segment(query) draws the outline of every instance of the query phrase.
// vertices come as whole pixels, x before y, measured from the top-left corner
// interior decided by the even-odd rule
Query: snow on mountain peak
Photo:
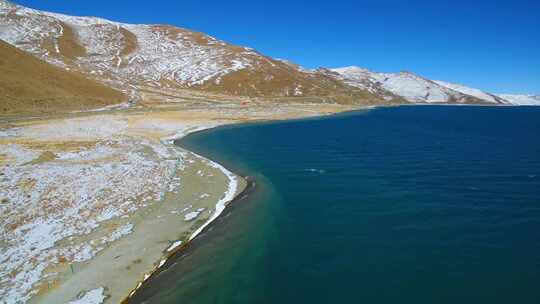
[[[368,69],[356,66],[346,66],[348,67],[344,67],[331,69],[333,71],[343,75],[347,75],[352,76],[356,74],[361,74],[370,73],[370,71]]]
[[[331,69],[336,73],[340,74],[344,81],[351,85],[364,88],[368,88],[372,91],[377,91],[379,92],[386,91],[402,97],[410,102],[469,102],[474,101],[474,97],[466,95],[447,87],[441,85],[407,71],[402,71],[398,73],[383,73],[373,72],[366,69],[352,66],[350,67]]]
[[[509,103],[503,98],[499,97],[493,94],[485,92],[481,90],[475,88],[471,88],[460,84],[456,84],[442,81],[433,81],[438,84],[467,95],[473,96],[482,100],[493,103]]]
[[[471,102],[476,103],[480,102],[497,104],[520,105],[540,105],[540,96],[536,95],[516,94],[494,94],[459,84],[452,83],[444,81],[432,80],[427,79],[407,71],[403,71],[396,73],[383,73],[373,72],[364,68],[353,66],[338,68],[331,69],[332,72],[337,73],[336,77],[353,86],[360,87],[379,94],[384,94],[384,90],[402,97],[410,102],[455,102],[460,103]]]
[[[514,105],[540,105],[540,95],[524,94],[498,94],[498,97],[502,98],[506,100],[510,103]]]

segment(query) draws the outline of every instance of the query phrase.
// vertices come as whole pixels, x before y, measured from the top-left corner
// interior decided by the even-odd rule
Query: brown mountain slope
[[[15,114],[26,113],[30,114],[63,112],[96,108],[125,101],[128,98],[121,93],[97,82],[86,78],[78,73],[61,69],[43,61],[0,40],[0,114]]]
[[[254,97],[265,97],[277,100],[320,102],[334,102],[346,104],[360,103],[365,104],[376,104],[381,102],[381,98],[363,90],[347,85],[342,82],[327,76],[318,71],[302,72],[295,67],[279,61],[268,58],[266,62],[261,62],[256,69],[242,69],[220,77],[218,81],[207,82],[195,88],[217,93],[223,93],[231,95]]]
[[[363,89],[352,86],[317,71],[307,71],[296,66],[264,55],[250,48],[233,45],[201,33],[168,25],[150,25],[121,23],[94,17],[77,17],[35,10],[0,0],[0,38],[50,63],[77,71],[130,93],[134,99],[139,99],[141,91],[148,89],[159,90],[195,90],[230,95],[286,100],[331,101],[358,104],[388,102]]]

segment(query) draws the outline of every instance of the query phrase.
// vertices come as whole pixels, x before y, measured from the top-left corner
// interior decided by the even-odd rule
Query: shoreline
[[[242,190],[234,195],[234,197],[225,204],[224,208],[217,210],[217,206],[220,202],[216,202],[216,212],[184,242],[173,247],[161,258],[159,264],[151,271],[145,274],[143,280],[139,281],[133,290],[118,303],[123,304],[129,304],[139,291],[143,289],[149,280],[167,270],[171,264],[173,264],[184,256],[184,254],[196,249],[198,245],[196,242],[198,236],[203,235],[208,229],[212,229],[217,223],[217,221],[223,218],[234,207],[233,203],[243,200],[256,188],[256,182],[247,176],[242,176],[233,172],[217,162],[210,159],[185,148],[179,144],[185,137],[219,128],[236,126],[249,124],[272,123],[277,123],[285,121],[291,121],[313,119],[318,119],[329,116],[346,114],[361,111],[368,111],[377,108],[376,106],[369,106],[342,112],[321,114],[315,116],[301,117],[282,120],[278,119],[263,119],[256,121],[237,122],[228,124],[215,125],[207,127],[203,126],[193,128],[193,129],[171,137],[162,139],[171,143],[179,149],[188,151],[225,171],[244,180],[246,183]]]
[[[301,120],[320,119],[329,116],[348,115],[380,108],[406,106],[457,106],[500,107],[501,105],[471,104],[418,104],[374,105],[347,107],[336,105],[282,105],[279,111],[273,111],[269,108],[231,108],[225,112],[221,110],[171,108],[155,111],[138,109],[116,110],[105,113],[82,113],[52,118],[37,118],[12,123],[0,124],[0,130],[14,130],[13,136],[8,132],[0,133],[1,145],[18,145],[28,150],[37,147],[37,152],[51,150],[60,156],[57,160],[37,159],[37,165],[42,163],[68,166],[61,169],[70,169],[70,163],[65,161],[62,155],[71,157],[79,152],[72,152],[71,142],[79,143],[83,152],[89,150],[99,152],[102,146],[109,145],[108,141],[116,141],[109,147],[114,154],[123,149],[132,149],[141,143],[173,150],[190,164],[195,159],[197,168],[208,167],[222,177],[198,176],[192,172],[182,175],[182,182],[192,183],[196,180],[202,190],[210,188],[215,192],[215,183],[227,180],[224,191],[219,194],[215,193],[201,205],[194,208],[206,207],[206,211],[197,223],[185,223],[176,231],[179,236],[175,242],[170,230],[178,227],[178,223],[170,222],[166,232],[173,241],[155,257],[157,249],[153,248],[143,255],[144,265],[131,265],[133,270],[121,272],[129,277],[129,283],[134,279],[136,288],[125,288],[126,283],[114,283],[112,276],[104,286],[107,297],[106,302],[128,299],[158,269],[168,265],[167,259],[172,258],[177,251],[183,252],[197,237],[215,225],[215,221],[221,218],[223,213],[227,211],[231,202],[246,194],[245,189],[233,192],[228,184],[231,176],[237,178],[237,182],[247,180],[216,162],[176,144],[184,137],[219,127],[228,128],[248,124],[268,124]],[[71,262],[80,273],[75,274],[79,283],[68,282],[73,281],[66,263],[56,264],[43,272],[46,276],[33,287],[39,294],[33,294],[28,303],[39,303],[53,293],[52,299],[63,293],[63,300],[68,292],[83,291],[89,293],[97,286],[92,286],[95,282],[96,272],[106,273],[115,272],[109,267],[124,264],[130,255],[117,259],[110,256],[110,252],[120,248],[126,253],[126,237],[130,241],[135,238],[128,237],[134,232],[129,230],[125,236],[120,230],[120,239],[105,244],[105,251],[97,253],[89,260]],[[174,220],[167,210],[155,211],[161,203],[171,204],[171,195],[167,194],[168,198],[153,202],[147,207],[143,200],[141,210],[129,216],[102,222],[104,229],[128,227],[133,222],[137,236],[135,240],[140,249],[153,244],[140,235],[160,230],[147,230],[153,227],[165,227],[154,225],[148,215],[167,218],[168,221]],[[181,192],[183,204],[193,203],[193,198],[188,199],[184,196],[194,196],[189,186]],[[92,164],[108,164],[113,162],[101,155],[100,161],[90,158],[86,160]],[[86,283],[80,280],[81,273],[94,275],[94,282]],[[0,170],[2,163],[13,161],[0,155]],[[30,170],[29,163],[21,163],[25,170]],[[208,210],[216,210],[208,219]],[[177,214],[176,222],[182,218],[183,214]],[[180,177],[178,170],[171,178]],[[151,259],[155,262],[151,266],[146,261]],[[165,162],[171,162],[170,158],[161,158]],[[119,227],[118,221],[124,222],[125,226]],[[503,105],[505,109],[515,105]],[[154,244],[160,248],[163,242]],[[140,224],[143,232],[137,231]],[[12,168],[19,170],[16,163]],[[189,227],[194,224],[195,231]],[[125,146],[113,146],[119,143]],[[65,246],[63,239],[60,246]],[[123,143],[124,137],[129,141]],[[88,146],[84,146],[88,142],[92,143]],[[168,193],[172,190],[163,190]]]
[[[236,195],[227,205],[225,209],[215,218],[206,225],[203,228],[198,234],[188,241],[178,246],[165,257],[160,265],[153,270],[151,274],[144,279],[136,289],[135,289],[119,303],[124,304],[129,304],[132,299],[136,296],[138,292],[144,289],[146,284],[153,278],[163,272],[168,270],[170,266],[180,260],[187,254],[192,252],[202,245],[197,237],[202,236],[209,230],[212,229],[219,224],[219,220],[223,219],[236,207],[233,204],[245,199],[256,187],[256,182],[252,180],[247,176],[242,176],[247,182],[247,183],[243,190]]]
[[[44,265],[46,269],[30,290],[28,303],[64,303],[73,300],[84,299],[92,294],[101,297],[105,303],[124,303],[158,270],[167,268],[167,261],[192,246],[197,237],[213,227],[218,219],[230,209],[230,203],[244,198],[255,185],[248,177],[242,177],[214,161],[176,144],[183,137],[218,127],[299,119],[318,118],[339,113],[366,109],[366,107],[334,105],[293,104],[281,106],[277,109],[264,106],[251,108],[233,107],[225,111],[219,108],[214,110],[172,108],[155,111],[151,109],[138,111],[129,110],[38,118],[4,124],[6,132],[0,132],[0,144],[33,151],[33,159],[51,148],[53,159],[39,158],[36,163],[0,156],[0,166],[17,160],[11,168],[30,172],[50,168],[74,170],[69,160],[77,156],[85,166],[110,166],[112,157],[114,162],[120,162],[124,154],[87,154],[92,153],[117,153],[125,150],[131,153],[139,153],[147,159],[172,169],[171,162],[175,162],[173,175],[169,172],[165,178],[172,181],[174,185],[162,184],[164,197],[152,199],[146,203],[147,197],[134,200],[140,209],[133,213],[99,223],[98,236],[102,233],[110,233],[111,229],[125,227],[117,239],[112,240],[83,260],[63,260]],[[96,236],[92,230],[92,234],[79,234],[55,244],[53,248],[73,244],[72,239],[83,244]],[[77,178],[62,184],[66,189],[77,184]],[[117,187],[104,178],[99,185],[106,187]],[[78,207],[79,200],[72,200],[73,207]],[[106,201],[112,208],[117,203]],[[31,188],[19,190],[32,193]],[[157,236],[154,231],[162,231]],[[181,180],[179,189],[177,180]],[[171,156],[163,156],[163,152]],[[200,213],[200,217],[192,221]]]
[[[235,207],[230,204],[240,201],[248,196],[250,192],[255,191],[256,183],[247,176],[241,176],[226,168],[217,162],[207,158],[183,147],[179,144],[183,138],[201,132],[209,131],[213,129],[225,127],[231,127],[249,124],[268,124],[301,120],[320,119],[329,116],[349,115],[358,112],[374,110],[379,108],[407,106],[451,106],[506,107],[512,107],[517,105],[474,104],[443,104],[433,103],[431,104],[405,104],[372,106],[368,106],[340,112],[330,113],[319,113],[319,115],[311,116],[282,119],[263,119],[228,123],[210,126],[204,126],[196,127],[178,136],[164,139],[169,141],[178,148],[194,154],[220,169],[246,181],[246,186],[239,192],[238,192],[218,210],[219,200],[216,204],[216,211],[211,218],[201,226],[189,237],[187,241],[167,250],[167,254],[162,258],[158,266],[150,272],[145,274],[143,280],[138,282],[137,287],[130,292],[120,303],[127,304],[136,296],[139,291],[144,289],[146,284],[153,278],[169,268],[173,264],[197,248],[201,244],[197,242],[197,237],[201,235],[218,224],[218,220],[222,219],[226,215]]]
[[[175,262],[180,254],[192,247],[193,241],[200,235],[204,234],[207,230],[212,228],[216,220],[222,217],[225,211],[229,209],[229,205],[246,197],[246,193],[254,187],[256,184],[247,177],[236,174],[226,168],[220,164],[212,160],[180,146],[178,143],[182,138],[196,133],[213,129],[225,125],[217,125],[213,126],[199,126],[189,130],[183,131],[175,136],[163,139],[171,144],[177,149],[190,152],[206,162],[211,166],[218,169],[228,177],[229,181],[228,189],[224,194],[222,198],[217,201],[215,205],[215,210],[208,220],[195,230],[186,241],[178,243],[174,243],[166,250],[165,255],[161,258],[157,267],[144,274],[143,280],[137,282],[137,286],[126,296],[118,303],[127,304],[134,295],[142,288],[147,281],[161,272],[166,270],[170,264]],[[237,179],[240,179],[246,183],[239,192],[238,189],[239,185]],[[231,183],[234,183],[234,189],[231,189]]]
[[[181,142],[185,137],[212,130],[219,128],[250,125],[248,124],[266,124],[277,123],[287,121],[287,122],[301,120],[319,119],[330,116],[345,115],[362,111],[369,111],[378,108],[377,106],[368,106],[347,111],[332,113],[328,113],[312,116],[292,118],[283,120],[279,119],[263,119],[255,121],[238,122],[227,124],[216,125],[207,127],[204,126],[196,127],[184,133],[163,139],[168,141],[178,148],[192,153],[214,165],[244,180],[246,184],[243,189],[239,192],[229,201],[225,204],[224,208],[219,210],[191,235],[186,242],[181,243],[167,251],[167,254],[161,259],[159,264],[150,272],[145,274],[143,280],[137,283],[137,287],[130,292],[124,299],[119,302],[122,304],[129,304],[131,300],[135,297],[140,290],[143,290],[148,281],[162,272],[167,270],[170,266],[180,259],[191,250],[195,250],[199,244],[196,243],[197,237],[204,234],[207,230],[212,228],[216,225],[218,220],[222,219],[234,207],[233,203],[240,201],[247,197],[255,188],[257,183],[248,176],[242,176],[233,172],[217,162],[210,159],[185,148],[181,146]]]
[[[171,207],[161,211],[163,204],[170,206],[179,194],[170,196],[172,189],[166,190],[169,194],[129,216],[128,220],[136,224],[130,234],[111,245],[115,249],[123,248],[114,254],[127,256],[115,261],[102,257],[110,254],[110,250],[106,252],[108,248],[90,260],[79,265],[74,264],[75,268],[80,270],[75,274],[79,283],[67,282],[68,277],[63,277],[59,286],[62,290],[30,297],[28,303],[56,303],[66,301],[66,295],[76,291],[78,295],[76,299],[84,300],[88,297],[97,296],[102,298],[101,303],[123,303],[142,286],[144,282],[165,265],[170,258],[190,245],[197,236],[205,232],[217,218],[221,215],[228,205],[244,192],[247,182],[244,178],[232,172],[220,164],[180,146],[174,143],[178,140],[196,132],[211,129],[228,123],[222,122],[202,122],[183,128],[179,128],[173,131],[174,135],[159,138],[155,143],[166,149],[174,150],[180,162],[180,166],[195,167],[191,171],[199,169],[196,174],[191,173],[184,177],[184,169],[179,169],[171,176],[171,180],[180,179],[182,185],[186,183],[195,182],[199,184],[199,192],[188,186],[188,190],[179,190],[180,195],[193,197],[189,199],[181,199],[187,203],[176,203],[174,207],[178,210],[185,207],[191,201],[192,205],[187,206],[192,210],[193,216],[188,219],[189,211],[183,211],[175,216],[171,215],[167,217]],[[81,284],[81,273],[94,272],[101,268],[101,272],[105,271],[104,265],[115,267],[118,262],[125,264],[131,259],[136,261],[141,258],[146,261],[136,267],[144,271],[127,274],[127,284],[133,286],[127,291],[121,291],[124,287],[119,289],[108,282],[98,283],[99,288],[90,287],[96,283],[85,283],[84,277]],[[154,221],[160,221],[165,223],[168,237],[162,236],[155,236],[152,241],[146,240],[144,234],[152,233],[155,229],[149,229]],[[139,253],[134,255],[126,253],[126,246],[119,245],[120,241],[132,241],[137,242],[127,248],[136,248],[143,251],[150,250],[154,252],[150,255]],[[205,205],[201,206],[197,201],[199,193],[210,193],[209,197],[202,200],[210,202],[212,206]],[[168,238],[170,244],[161,251],[161,243]],[[185,228],[178,229],[176,221],[180,221]],[[179,237],[171,236],[171,232]],[[178,193],[178,187],[173,193]],[[148,244],[154,249],[147,248]],[[211,214],[207,217],[209,210]],[[197,208],[195,203],[199,204]]]
[[[299,117],[284,119],[263,119],[237,122],[208,126],[197,126],[190,130],[183,131],[170,137],[162,138],[177,148],[181,150],[187,151],[223,170],[245,181],[246,183],[241,192],[237,192],[235,196],[225,204],[224,208],[217,210],[217,206],[220,202],[216,202],[216,212],[184,242],[168,249],[166,253],[160,260],[159,264],[151,271],[144,274],[143,280],[139,281],[133,290],[118,303],[123,304],[129,304],[139,291],[144,289],[145,285],[151,279],[167,269],[186,254],[198,247],[197,237],[204,234],[208,229],[212,229],[234,206],[232,204],[245,198],[256,188],[256,182],[247,176],[242,176],[233,172],[217,162],[183,147],[179,144],[185,137],[219,128],[249,125],[250,124],[267,124],[302,120],[319,119],[330,116],[344,115],[353,114],[357,112],[373,110],[382,106],[366,106],[340,112],[328,113],[320,113],[314,116]],[[388,105],[391,107],[400,105]]]
[[[275,177],[281,181],[275,188],[277,195],[268,197],[267,205],[275,207],[266,209],[260,208],[261,204],[254,204],[262,200],[253,195],[245,201],[230,206],[230,208],[238,207],[230,213],[230,217],[215,223],[215,230],[208,232],[206,236],[199,240],[198,244],[210,244],[206,246],[202,246],[191,252],[184,251],[182,254],[187,256],[177,259],[176,264],[171,264],[167,271],[154,278],[149,280],[147,285],[143,286],[131,303],[149,303],[170,302],[210,302],[229,301],[234,302],[235,299],[247,299],[246,301],[261,299],[271,293],[271,298],[278,301],[285,284],[273,288],[272,281],[279,280],[280,272],[271,267],[275,262],[274,258],[278,252],[285,252],[289,248],[311,248],[312,241],[316,242],[316,249],[320,249],[315,262],[311,260],[297,267],[299,275],[293,278],[301,280],[290,280],[288,287],[296,281],[302,282],[301,278],[311,275],[319,279],[318,284],[322,285],[341,279],[339,272],[329,279],[322,276],[317,277],[316,270],[322,269],[325,273],[335,265],[334,260],[328,261],[320,257],[329,254],[323,245],[327,239],[320,241],[316,237],[307,241],[299,247],[295,247],[295,237],[286,237],[295,232],[294,226],[278,231],[276,238],[276,232],[275,227],[282,227],[287,224],[287,216],[293,213],[300,222],[310,223],[310,216],[306,216],[307,212],[297,212],[302,209],[287,210],[290,204],[298,195],[310,190],[310,182],[322,178],[310,173],[300,173],[307,167],[317,168],[317,165],[309,166],[302,164],[296,164],[303,159],[292,158],[291,152],[296,153],[295,147],[307,147],[301,151],[310,151],[317,146],[309,143],[307,139],[297,143],[294,138],[302,134],[314,131],[306,125],[318,125],[319,123],[306,123],[305,132],[296,132],[285,141],[287,145],[283,145],[289,153],[278,155],[284,157],[291,156],[288,166],[277,171],[273,171],[277,162],[275,153],[267,153],[275,146],[280,147],[283,142],[280,138],[281,131],[293,129],[292,125],[288,128],[275,128],[272,133],[270,128],[253,128],[253,132],[248,131],[252,127],[242,128],[225,128],[215,132],[211,131],[186,140],[186,146],[191,147],[193,151],[199,151],[203,155],[211,155],[213,159],[219,160],[230,168],[238,172],[249,172],[250,176],[258,176],[250,171],[250,169],[258,168],[257,172],[268,177],[270,181],[276,182]],[[362,126],[363,131],[361,135],[356,135],[354,129],[350,133],[353,144],[345,150],[339,150],[340,154],[349,156],[340,151],[358,151],[357,146],[354,142],[355,138],[369,137],[371,133],[385,135],[384,126],[378,126],[380,132],[372,132],[366,127],[384,117],[388,121],[392,121],[391,117],[398,118],[398,116],[377,116],[383,112],[390,115],[399,111],[400,115],[410,113],[406,108],[395,108],[376,112],[366,115],[355,115],[356,123],[352,123],[346,126]],[[446,113],[465,114],[478,112],[473,109],[464,108],[457,112],[449,108],[437,108],[431,107],[429,111],[420,110],[413,113],[422,113],[420,126],[426,121],[430,122],[432,117],[441,118]],[[344,129],[339,127],[334,118],[322,118],[318,129],[327,129],[324,127],[334,127],[328,130],[328,134],[332,134],[329,139],[341,138],[339,131]],[[295,265],[294,263],[302,260],[302,251],[297,250],[297,254],[289,259],[287,253],[285,258],[286,262],[280,263],[280,267],[285,269],[287,265]],[[312,210],[321,216],[329,215],[324,212],[317,212],[326,201],[331,200],[332,194],[320,199],[320,205],[312,204]],[[432,141],[418,153],[420,159],[432,150],[439,143]],[[300,174],[302,178],[307,177],[308,181],[299,179],[298,188],[289,185],[287,177],[296,177]],[[355,260],[354,253],[339,261],[341,269]],[[272,136],[261,148],[257,147],[257,138],[261,139],[261,135]],[[351,196],[346,198],[354,201],[355,181],[343,186],[350,189]],[[358,158],[365,155],[373,155],[375,160],[380,149],[373,149],[368,153],[361,153],[354,156]],[[344,279],[345,284],[349,289],[346,298],[354,298],[354,284],[347,285]],[[305,284],[296,289],[301,289],[304,294],[309,294],[309,284]],[[494,113],[494,117],[497,117],[498,109],[492,108],[485,108],[485,113]],[[269,215],[278,220],[269,221],[270,225],[259,220],[263,217],[271,218]],[[344,157],[338,167],[347,168],[348,157]],[[322,259],[326,262],[320,267],[316,267],[314,272],[312,265]],[[392,244],[392,235],[388,234],[384,244]],[[242,209],[247,210],[246,206],[255,206],[252,212],[241,212]],[[377,176],[377,174],[365,175],[359,172],[358,176],[367,179],[371,176]],[[436,246],[443,247],[447,244],[438,244],[436,236],[432,241]],[[417,128],[405,129],[408,134],[417,132]],[[404,209],[402,218],[406,223],[408,211]],[[295,287],[287,289],[288,295],[294,295]],[[353,241],[350,250],[359,249],[360,252],[362,246],[355,246]],[[388,197],[388,209],[392,209],[392,197]],[[449,149],[447,153],[451,160],[455,160],[452,156],[453,149]],[[339,232],[340,223],[334,223],[333,229]],[[343,284],[332,285],[339,295],[339,289]],[[417,140],[423,148],[422,136],[418,134]],[[462,187],[466,193],[471,193],[471,189],[464,189],[462,182],[457,187]],[[366,257],[377,257],[377,253],[367,253]],[[436,159],[432,164],[438,168],[441,164]],[[441,124],[450,126],[450,134],[452,134],[454,124]],[[256,152],[242,156],[243,152],[256,150]],[[352,240],[359,235],[352,233],[348,237]],[[319,168],[329,170],[339,168],[332,163],[332,168]],[[376,218],[378,214],[369,214],[367,218]],[[312,231],[304,229],[300,231],[307,235]],[[414,260],[414,252],[405,256]],[[354,271],[345,273],[354,279]],[[325,139],[321,142],[330,143],[337,141]],[[355,225],[354,213],[349,222]],[[407,126],[410,122],[405,119],[403,126]],[[520,173],[520,178],[527,179],[526,175]],[[330,222],[333,217],[334,213],[327,217]],[[460,133],[453,136],[459,141]],[[366,166],[360,166],[356,169],[360,171]],[[362,265],[352,270],[362,270]],[[485,134],[497,134],[490,130]],[[344,205],[345,209],[337,211],[341,213],[349,206]],[[422,175],[422,170],[418,170],[417,175]],[[425,277],[429,282],[430,272]],[[381,187],[385,188],[385,183],[379,183]],[[384,150],[385,145],[381,143],[380,147]],[[451,117],[442,122],[450,122]],[[295,189],[290,193],[284,193],[291,189]],[[371,204],[377,204],[376,200],[372,200]],[[391,260],[396,255],[386,257]],[[272,291],[266,293],[264,287]],[[395,264],[399,266],[399,261],[394,260]],[[400,177],[395,175],[395,179],[399,181]],[[514,271],[509,274],[520,275]],[[297,128],[304,129],[298,123]],[[220,143],[229,143],[227,147]],[[527,167],[525,167],[522,173],[526,173]],[[310,159],[317,162],[317,157]],[[429,185],[429,178],[424,178]],[[372,193],[377,195],[377,188]],[[363,119],[370,122],[361,123]],[[401,165],[399,160],[394,164]],[[449,190],[442,186],[443,191]],[[259,189],[264,186],[259,183]],[[379,285],[384,286],[384,280]],[[380,170],[383,174],[388,171]],[[511,242],[504,242],[509,244],[511,249]],[[382,253],[385,246],[381,246]],[[453,258],[450,251],[449,258]],[[262,282],[256,280],[264,278]],[[421,292],[421,285],[417,288]],[[416,152],[415,148],[409,149]],[[375,291],[372,296],[377,296]],[[370,167],[378,167],[377,164]],[[407,231],[413,234],[415,231]],[[264,241],[252,241],[259,239]],[[262,287],[263,292],[258,291]],[[443,271],[446,266],[442,265]],[[347,171],[337,172],[339,174]],[[489,141],[492,137],[487,137]],[[292,140],[292,145],[288,145]],[[476,188],[472,190],[478,192]],[[244,241],[239,241],[240,237]],[[474,288],[470,290],[474,293]],[[462,144],[466,147],[467,143]],[[349,177],[345,174],[344,178]],[[240,168],[246,168],[241,171]],[[377,241],[375,236],[373,240]]]
[[[461,106],[498,107],[502,105],[478,104],[440,104],[434,103],[432,104],[405,104],[377,106],[370,106],[342,112],[319,115],[312,117],[302,117],[283,120],[266,120],[242,122],[212,126],[207,128],[205,127],[196,128],[192,131],[175,138],[170,139],[173,144],[179,148],[186,150],[202,158],[239,177],[244,179],[247,183],[243,190],[237,193],[222,209],[218,211],[205,223],[192,234],[187,241],[175,247],[162,258],[158,266],[149,273],[145,275],[144,279],[138,283],[136,288],[129,293],[130,294],[119,303],[124,304],[130,304],[133,298],[137,296],[138,292],[143,291],[145,287],[150,281],[161,273],[168,270],[170,266],[180,260],[186,255],[194,251],[201,244],[196,242],[197,237],[218,224],[218,220],[223,218],[234,207],[233,203],[240,201],[249,195],[255,188],[255,182],[249,179],[249,176],[240,176],[227,169],[217,162],[196,153],[181,146],[181,142],[185,137],[199,133],[209,131],[217,128],[243,126],[253,124],[268,124],[284,122],[309,120],[314,119],[319,119],[330,116],[351,115],[359,112],[375,110],[379,108],[407,106],[437,106],[441,105],[448,106]]]

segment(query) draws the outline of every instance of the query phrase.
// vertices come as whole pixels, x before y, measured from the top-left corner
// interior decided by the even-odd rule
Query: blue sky
[[[92,15],[129,23],[166,23],[203,32],[232,43],[252,47],[269,56],[287,59],[310,68],[322,66],[333,67],[356,65],[383,72],[408,70],[429,78],[460,83],[497,93],[540,93],[540,1],[509,0],[505,1],[463,0],[445,1],[368,0],[298,1],[291,0],[257,1],[235,1],[157,0],[151,1],[103,0],[84,1],[52,0],[15,0],[16,3],[35,8],[75,15]]]

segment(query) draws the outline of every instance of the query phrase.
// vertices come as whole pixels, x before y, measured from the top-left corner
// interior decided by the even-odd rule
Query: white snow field
[[[530,105],[539,106],[540,104],[540,95],[522,94],[499,94],[498,96],[506,100],[510,103],[514,105]]]

